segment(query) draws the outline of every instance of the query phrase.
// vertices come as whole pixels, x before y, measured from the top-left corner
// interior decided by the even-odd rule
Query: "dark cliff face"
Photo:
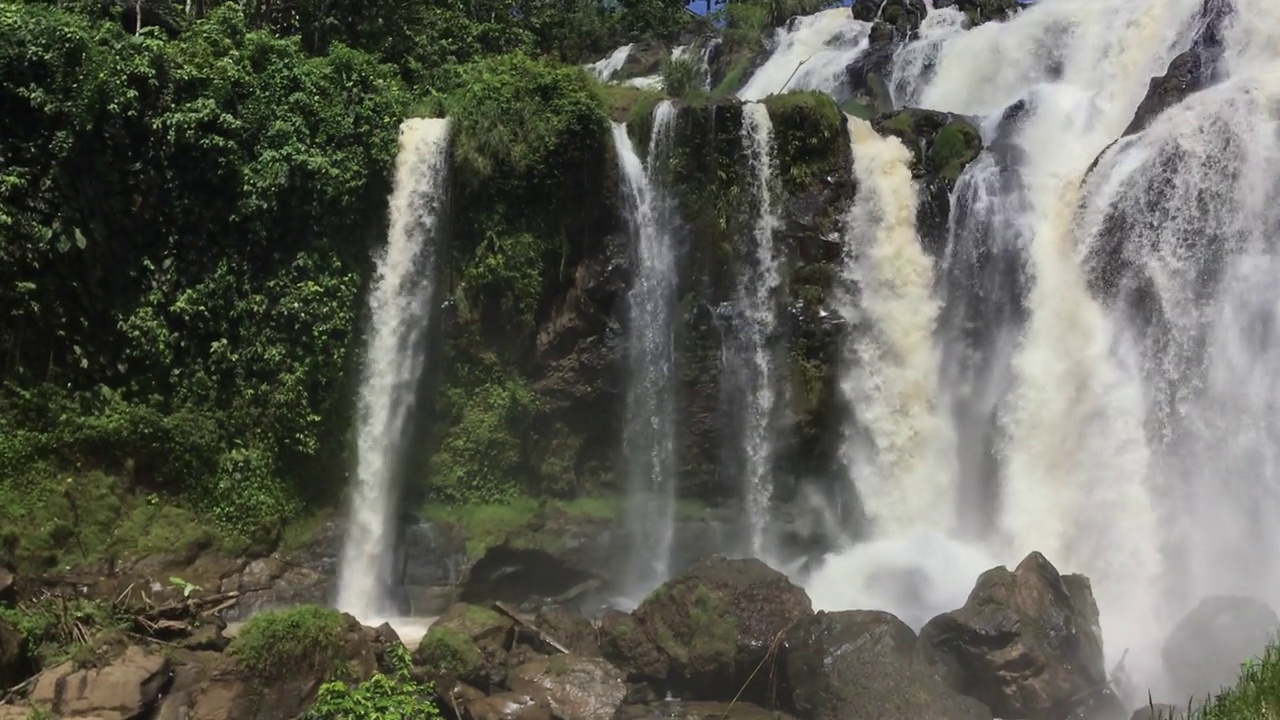
[[[533,397],[504,428],[519,438],[520,456],[514,467],[534,492],[568,495],[622,490],[622,421],[625,411],[626,296],[636,271],[631,239],[621,214],[616,157],[609,148],[599,185],[581,193],[569,210],[587,219],[555,274],[559,281],[545,285],[532,338],[526,342],[511,334],[477,332],[477,323],[500,330],[504,324],[502,309],[454,309],[445,328],[446,364],[458,362],[457,348],[465,346],[470,357],[498,357],[492,372],[508,374]],[[743,409],[725,369],[735,361],[730,343],[735,336],[734,289],[746,262],[759,210],[749,190],[751,167],[743,132],[743,107],[736,101],[679,106],[675,120],[672,155],[661,181],[678,205],[681,221],[673,241],[677,251],[676,422],[678,485],[681,495],[715,503],[736,502],[741,494]],[[846,119],[829,96],[806,92],[772,97],[766,101],[774,131],[773,196],[779,222],[773,237],[783,276],[776,331],[768,341],[776,361],[775,501],[789,503],[806,484],[830,496],[838,478],[837,451],[842,439],[842,409],[837,388],[838,350],[845,328],[827,303],[843,251],[842,220],[856,194]],[[882,133],[897,135],[914,154],[913,172],[921,189],[921,237],[935,254],[945,239],[949,194],[961,170],[980,150],[976,131],[961,118],[915,110],[882,116],[875,123]],[[630,128],[637,148],[646,147],[650,108],[639,108]]]

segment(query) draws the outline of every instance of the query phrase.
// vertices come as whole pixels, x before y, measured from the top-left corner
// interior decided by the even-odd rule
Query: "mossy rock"
[[[600,648],[603,656],[622,670],[631,681],[665,682],[670,670],[670,661],[634,616],[617,610],[609,610],[602,616],[600,627]]]
[[[732,699],[740,687],[746,700],[766,700],[770,686],[766,678],[751,673],[778,646],[783,633],[797,621],[812,614],[811,602],[805,592],[778,572],[757,560],[729,560],[719,556],[705,559],[680,578],[667,582],[644,600],[634,616],[671,665],[667,680],[670,686],[706,699]]]
[[[783,190],[789,195],[798,195],[810,190],[825,180],[846,172],[850,164],[850,151],[844,114],[831,97],[823,93],[812,91],[801,91],[770,96],[764,100],[774,128],[776,172],[782,181]]]
[[[878,117],[873,124],[879,134],[897,136],[913,154],[913,173],[917,178],[930,176],[939,178],[952,187],[964,169],[982,150],[981,136],[977,128],[963,118],[948,113],[912,108],[908,108]]]
[[[500,681],[508,636],[514,624],[509,618],[486,608],[457,602],[431,626],[413,656],[415,664],[424,667],[429,675],[455,678],[484,689]]]

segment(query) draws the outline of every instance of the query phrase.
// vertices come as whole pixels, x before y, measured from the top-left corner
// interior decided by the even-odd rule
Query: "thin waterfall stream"
[[[401,126],[393,189],[390,199],[388,242],[377,258],[375,276],[369,299],[371,316],[357,409],[357,472],[350,499],[349,522],[339,566],[337,607],[364,621],[389,614],[387,591],[391,581],[391,558],[396,525],[393,510],[399,488],[406,427],[417,402],[416,389],[425,366],[425,342],[431,320],[436,254],[446,190],[449,123],[446,119],[408,119]]]

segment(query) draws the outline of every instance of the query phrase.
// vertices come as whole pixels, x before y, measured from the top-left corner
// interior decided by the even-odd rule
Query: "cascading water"
[[[378,257],[370,299],[371,318],[358,409],[357,478],[351,496],[350,519],[339,568],[337,607],[367,622],[388,612],[386,593],[390,580],[391,545],[396,525],[392,516],[404,439],[403,434],[416,401],[415,391],[425,365],[425,339],[431,318],[435,249],[446,189],[449,124],[445,119],[408,119],[401,125],[399,152],[391,197],[388,244]]]
[[[775,451],[775,404],[778,388],[775,355],[777,351],[777,327],[782,279],[779,263],[781,259],[774,245],[774,231],[779,223],[772,190],[774,169],[772,124],[766,106],[749,102],[743,108],[743,144],[747,150],[750,169],[750,199],[757,213],[749,253],[738,263],[739,275],[735,292],[735,329],[727,344],[728,357],[726,367],[729,383],[742,404],[739,452],[743,455],[743,491],[748,518],[750,550],[754,557],[767,557],[770,552],[765,537],[773,488],[772,476]]]
[[[820,90],[839,96],[844,83],[846,66],[867,48],[870,24],[851,19],[848,8],[834,8],[813,15],[793,18],[785,28],[775,31],[773,52],[736,95],[744,101],[758,101],[770,95],[787,91],[809,89]]]
[[[834,610],[852,607],[890,608],[917,628],[933,615],[962,604],[976,575],[992,565],[983,553],[946,539],[955,517],[955,488],[945,456],[950,444],[948,427],[940,421],[937,408],[939,360],[932,338],[939,306],[933,297],[933,265],[917,238],[916,223],[918,199],[911,172],[912,155],[897,138],[880,137],[866,121],[848,117],[858,195],[845,220],[845,257],[835,307],[848,326],[840,371],[841,396],[854,417],[841,456],[854,482],[869,526],[860,542],[831,557],[804,583],[817,608]]]
[[[662,187],[662,178],[670,155],[675,107],[669,100],[656,105],[646,163],[636,154],[624,123],[613,123],[612,135],[622,172],[627,216],[634,245],[635,276],[627,298],[628,339],[627,368],[628,381],[624,449],[628,480],[625,528],[630,555],[624,581],[626,594],[633,602],[668,578],[674,525],[676,469],[674,435],[674,319],[676,304],[676,274],[673,241],[675,222],[674,209]]]

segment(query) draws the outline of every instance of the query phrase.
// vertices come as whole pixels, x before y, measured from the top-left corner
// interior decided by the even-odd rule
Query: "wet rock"
[[[918,182],[920,200],[917,213],[917,223],[924,247],[935,257],[941,257],[945,249],[951,212],[950,197],[956,183],[964,169],[982,152],[983,145],[980,133],[968,120],[954,114],[911,108],[878,117],[873,124],[879,134],[897,136],[913,154],[912,173]]]
[[[551,720],[552,715],[547,699],[514,692],[504,692],[469,702],[460,708],[464,720]]]
[[[178,643],[180,647],[188,650],[199,651],[222,652],[230,644],[230,640],[223,635],[223,627],[217,623],[207,623],[196,628],[188,637],[181,639]]]
[[[865,22],[879,21],[889,26],[902,38],[907,38],[915,34],[929,10],[924,0],[886,0],[882,3],[872,2],[858,2],[853,4],[852,14],[855,19]]]
[[[483,606],[498,601],[516,604],[530,603],[553,604],[570,600],[591,589],[593,580],[597,586],[601,580],[598,576],[575,567],[556,555],[542,550],[510,547],[502,544],[489,549],[471,569],[467,580],[462,584],[460,601]]]
[[[25,637],[16,627],[4,620],[0,619],[0,688],[8,688],[16,685],[28,677],[32,669],[31,663],[27,653]]]
[[[507,683],[513,690],[535,695],[540,693],[548,699],[553,716],[578,720],[611,720],[628,692],[621,671],[602,659],[559,654],[548,658],[543,658],[517,667],[507,679]]]
[[[458,603],[431,626],[413,656],[416,665],[425,666],[428,670],[450,678],[455,678],[484,690],[502,681],[502,666],[505,659],[508,637],[514,624],[510,619],[486,608]]]
[[[682,576],[661,586],[647,597],[634,614],[646,634],[667,658],[670,668],[666,680],[673,689],[707,700],[732,699],[736,694],[747,700],[766,697],[771,689],[766,674],[752,672],[780,647],[783,634],[796,622],[812,614],[811,602],[805,592],[778,572],[756,559],[732,560],[717,556],[704,559]]]
[[[1142,131],[1162,112],[1177,104],[1190,95],[1214,84],[1220,77],[1219,69],[1223,52],[1223,26],[1233,11],[1226,0],[1204,0],[1199,16],[1200,29],[1189,48],[1174,58],[1164,74],[1151,79],[1148,90],[1123,136],[1131,135]]]
[[[955,7],[966,15],[971,27],[987,22],[1005,20],[1015,12],[1018,8],[1017,0],[938,0],[934,3],[936,8]]]
[[[623,670],[629,679],[640,681],[664,681],[670,671],[670,660],[634,616],[612,609],[604,613],[600,625],[601,648],[603,656]]]
[[[37,682],[39,692],[33,691],[31,698],[33,704],[63,716],[91,716],[105,720],[125,720],[142,716],[145,712],[154,707],[164,686],[168,682],[170,663],[166,657],[150,654],[138,647],[130,647],[123,656],[103,668],[72,671],[70,666],[62,666],[51,671],[48,678],[42,677]]]
[[[655,41],[646,41],[633,44],[632,48],[621,68],[615,75],[613,79],[617,81],[633,78],[654,75],[659,73],[663,62],[668,56],[668,49],[663,43]]]
[[[821,612],[798,623],[787,635],[785,664],[794,706],[801,716],[821,720],[991,720],[991,712],[978,701],[955,692],[937,675],[920,654],[915,633],[898,618],[881,611],[848,611],[833,613]]]
[[[585,657],[601,657],[599,632],[591,621],[580,615],[553,608],[540,611],[535,618],[535,625],[573,654]]]
[[[768,710],[749,703],[739,702],[733,704],[716,702],[675,702],[666,700],[648,704],[627,706],[621,709],[616,716],[617,720],[792,720],[791,716],[775,710]]]
[[[1151,704],[1136,710],[1130,715],[1129,720],[1181,720],[1186,717],[1185,708],[1179,708],[1172,705],[1164,704]]]
[[[921,631],[921,642],[947,671],[946,675],[956,690],[984,702],[998,717],[1014,717],[1032,720],[1060,720],[1107,684],[1097,609],[1087,579],[1080,576],[1061,576],[1041,553],[1030,553],[1013,572],[1002,566],[983,573],[963,608],[934,617]]]
[[[1268,641],[1280,626],[1280,617],[1267,603],[1253,598],[1237,596],[1214,596],[1206,598],[1178,622],[1166,641],[1161,654],[1165,667],[1175,688],[1184,694],[1201,697],[1217,691],[1222,687],[1234,685],[1243,662],[1262,655]]]

